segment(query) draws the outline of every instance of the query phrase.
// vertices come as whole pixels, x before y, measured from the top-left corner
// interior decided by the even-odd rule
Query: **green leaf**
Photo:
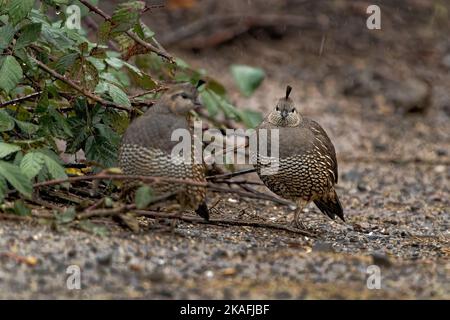
[[[27,25],[21,29],[21,34],[17,41],[15,45],[15,50],[17,50],[25,47],[34,42],[39,37],[41,30],[42,24],[40,23],[32,23]]]
[[[13,118],[4,110],[0,110],[0,132],[9,131],[13,129],[14,127],[14,118]]]
[[[29,216],[31,213],[31,209],[27,207],[23,201],[24,200],[16,200],[14,203],[14,212],[16,215],[23,216]]]
[[[207,109],[210,116],[213,117],[217,116],[217,115],[219,111],[219,106],[218,102],[209,91],[210,90],[204,90],[200,92],[200,94],[201,100],[203,104]]]
[[[108,84],[108,92],[112,99],[114,103],[124,106],[128,107],[132,107],[129,99],[125,92],[123,92],[120,88],[115,85],[111,84]]]
[[[33,0],[12,0],[9,5],[8,8],[8,14],[10,18],[10,21],[15,25],[23,20],[29,13],[33,7],[35,1]]]
[[[5,142],[0,142],[0,158],[3,158],[11,154],[20,150],[22,149],[18,146],[13,144],[3,143]]]
[[[13,27],[9,24],[7,24],[0,28],[0,51],[1,51],[8,47],[12,40],[14,36],[15,31]]]
[[[0,176],[2,176],[18,191],[27,197],[31,197],[32,189],[32,185],[28,178],[23,174],[19,167],[4,161],[0,161]]]
[[[51,177],[54,179],[67,179],[68,177],[63,166],[52,158],[46,154],[41,153],[43,157],[44,162],[49,172]]]
[[[57,72],[61,74],[64,74],[67,70],[68,68],[73,66],[79,55],[78,53],[69,53],[59,58],[54,67]]]
[[[68,207],[64,212],[56,216],[57,223],[60,224],[66,224],[71,222],[75,219],[76,215],[76,211],[74,207]]]
[[[24,175],[26,175],[28,179],[32,180],[31,179],[38,175],[44,165],[45,162],[42,153],[38,152],[28,152],[22,159],[20,163],[20,168]]]
[[[265,74],[263,70],[259,68],[256,68],[244,65],[231,65],[231,72],[238,87],[242,93],[246,96],[250,96],[259,86],[262,82],[265,76]]]
[[[86,141],[84,149],[87,159],[97,162],[105,167],[114,167],[116,163],[117,151],[117,146],[112,144],[107,138],[100,136],[89,136]]]
[[[15,119],[15,121],[18,126],[22,132],[31,135],[35,133],[36,133],[39,128],[39,126],[29,122],[21,121]]]
[[[8,190],[7,183],[4,177],[0,176],[0,203],[2,203],[6,194]]]
[[[112,31],[116,34],[127,31],[132,28],[139,23],[140,11],[144,9],[146,5],[144,1],[127,1],[129,2],[122,3],[118,5],[118,9],[115,10],[111,18]]]
[[[16,87],[20,80],[22,79],[23,75],[22,69],[20,65],[17,61],[13,56],[7,56],[4,60],[0,68],[0,88],[6,91],[7,93]]]
[[[105,43],[109,40],[111,32],[112,27],[111,22],[107,21],[105,21],[99,26],[98,33],[98,39],[99,43]]]
[[[248,128],[254,128],[260,124],[263,118],[261,113],[256,111],[250,110],[243,110],[239,112],[239,115],[241,119]]]
[[[152,189],[148,186],[147,185],[143,185],[137,189],[135,196],[135,203],[137,208],[139,209],[143,209],[147,207],[149,205],[153,198],[153,193]]]

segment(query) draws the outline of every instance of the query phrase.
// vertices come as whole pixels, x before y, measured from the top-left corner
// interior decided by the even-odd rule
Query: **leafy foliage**
[[[130,33],[151,44],[155,44],[153,31],[140,21],[140,15],[145,6],[145,1],[127,1],[118,5],[111,18],[100,23],[95,37],[87,37],[86,29],[72,29],[66,22],[65,8],[69,1],[63,0],[0,0],[0,203],[9,194],[31,197],[34,183],[52,179],[66,179],[67,174],[62,160],[78,155],[75,159],[84,158],[98,170],[115,166],[120,138],[133,116],[143,112],[138,108],[158,98],[158,90],[136,97],[134,93],[156,89],[168,82],[188,81],[195,84],[201,79],[207,81],[200,89],[201,97],[210,117],[228,119],[253,127],[261,120],[259,113],[235,107],[228,99],[226,89],[203,70],[196,70],[180,59],[169,61],[151,52],[139,50],[136,41],[129,37]],[[246,95],[252,94],[264,77],[262,70],[244,66],[232,66],[232,72],[241,91]],[[143,187],[137,192],[137,207],[145,207],[152,197],[150,188]],[[25,201],[16,200],[14,210],[19,214],[27,214]],[[104,232],[95,225],[87,224],[80,227],[99,233]],[[95,14],[77,1],[84,16]],[[67,217],[73,212],[68,210]]]
[[[231,65],[231,71],[233,76],[239,88],[244,95],[249,96],[259,87],[264,78],[265,74],[263,70],[259,68],[254,68],[249,66],[243,65]]]

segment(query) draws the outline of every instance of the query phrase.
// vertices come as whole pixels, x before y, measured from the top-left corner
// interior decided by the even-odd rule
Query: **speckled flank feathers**
[[[279,100],[276,107],[265,119],[256,130],[264,129],[268,131],[268,150],[270,150],[270,132],[274,129],[279,129],[279,150],[278,171],[274,174],[263,174],[262,168],[268,168],[263,155],[257,154],[256,169],[262,181],[271,191],[284,198],[295,201],[298,205],[296,216],[296,223],[302,208],[312,200],[323,213],[334,219],[336,215],[344,220],[343,209],[333,186],[338,182],[338,166],[334,147],[325,131],[318,123],[301,115],[296,109],[289,95],[291,89],[288,87],[285,97]]]
[[[171,157],[172,148],[180,141],[171,141],[172,132],[176,129],[186,129],[190,131],[192,139],[194,138],[190,114],[189,112],[197,105],[197,92],[195,87],[189,84],[177,85],[165,92],[158,102],[143,115],[132,122],[124,134],[119,151],[119,165],[125,174],[175,178],[180,179],[188,179],[200,182],[206,182],[204,165],[194,163],[194,143],[192,143],[191,162],[185,163],[184,159]],[[150,185],[157,195],[176,193],[176,197],[181,206],[190,209],[196,210],[198,214],[206,219],[210,217],[205,203],[206,191],[205,187],[168,183],[159,183]]]

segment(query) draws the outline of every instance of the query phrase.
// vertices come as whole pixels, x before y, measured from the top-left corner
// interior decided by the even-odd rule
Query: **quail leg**
[[[307,205],[307,202],[301,199],[297,201],[297,208],[294,214],[294,219],[293,221],[295,226],[300,229],[307,229],[301,220],[301,215],[303,212],[304,207]]]

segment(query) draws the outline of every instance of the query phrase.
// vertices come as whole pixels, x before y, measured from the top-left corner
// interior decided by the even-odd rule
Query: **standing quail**
[[[192,124],[193,120],[190,111],[199,105],[197,101],[198,91],[193,85],[184,83],[175,85],[163,94],[159,100],[145,113],[130,124],[122,138],[118,158],[119,166],[125,174],[175,178],[180,179],[188,179],[200,182],[206,182],[204,163],[194,162],[195,148]],[[207,220],[209,219],[209,213],[205,201],[206,187],[170,183],[166,182],[160,182],[151,186],[156,196],[171,193],[176,194],[176,198],[181,207],[195,210],[200,216]],[[177,129],[186,129],[190,132],[192,150],[190,163],[183,161],[183,158],[171,158],[171,151],[180,141],[171,141],[172,132]],[[129,185],[126,189],[132,189]]]
[[[302,225],[299,219],[303,208],[312,201],[325,214],[334,219],[336,215],[344,221],[343,209],[333,185],[338,182],[338,168],[334,146],[324,130],[318,123],[301,115],[296,109],[293,102],[289,97],[292,88],[287,86],[285,97],[281,98],[274,109],[259,126],[256,132],[260,140],[262,136],[261,129],[267,129],[267,150],[270,150],[271,139],[270,134],[272,129],[279,129],[279,157],[276,161],[276,171],[262,171],[268,168],[267,159],[260,149],[256,156],[256,171],[265,185],[273,192],[281,197],[295,201],[297,205],[294,221],[297,226]]]

